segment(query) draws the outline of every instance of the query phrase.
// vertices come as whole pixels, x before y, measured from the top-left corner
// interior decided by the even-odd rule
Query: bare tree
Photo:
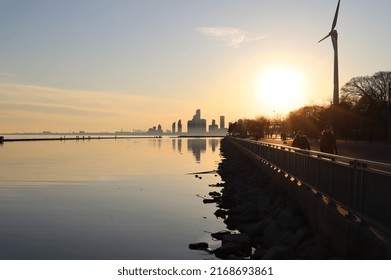
[[[341,99],[353,104],[355,110],[367,118],[367,126],[372,130],[378,130],[377,134],[385,135],[386,132],[390,136],[390,125],[391,113],[390,109],[391,81],[391,72],[387,71],[380,71],[371,76],[365,76],[352,78],[349,82],[344,85],[341,90]]]
[[[389,86],[391,82],[391,72],[385,72],[383,71],[375,73],[373,76],[365,76],[352,78],[349,82],[344,85],[341,90],[341,98],[351,102],[355,105],[359,105],[360,102],[365,104],[361,104],[362,109],[368,111],[362,113],[369,113],[371,108],[375,112],[384,112],[384,107],[387,103],[389,98]]]

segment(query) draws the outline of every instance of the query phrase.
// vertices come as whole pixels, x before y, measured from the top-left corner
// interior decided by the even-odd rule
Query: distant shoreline
[[[144,139],[148,138],[153,139],[157,139],[162,138],[162,136],[150,135],[131,135],[125,136],[127,135],[105,134],[96,134],[88,135],[80,134],[82,135],[68,134],[62,134],[58,133],[54,134],[46,134],[38,133],[34,134],[26,133],[21,133],[17,134],[2,134],[5,135],[17,135],[34,136],[34,135],[49,136],[45,137],[40,138],[36,137],[26,138],[12,138],[8,139],[2,137],[0,143],[7,142],[12,142],[35,141],[77,141],[100,140],[106,140],[129,139]],[[225,136],[217,135],[163,135],[167,138],[214,138],[218,137],[220,138]],[[50,135],[57,136],[64,135],[60,137],[49,137]]]

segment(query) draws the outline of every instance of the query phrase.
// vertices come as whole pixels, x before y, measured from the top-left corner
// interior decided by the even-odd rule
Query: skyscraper
[[[172,133],[174,134],[176,131],[176,124],[174,121],[172,124]]]
[[[182,123],[180,119],[178,122],[178,134],[181,134],[182,132]]]
[[[220,129],[225,129],[225,116],[220,116]]]
[[[205,119],[201,119],[201,110],[199,109],[197,109],[195,114],[192,119],[188,121],[188,134],[197,135],[201,135],[206,133],[206,121]]]
[[[216,134],[218,131],[218,127],[215,120],[213,118],[212,123],[213,124],[209,125],[209,133],[212,134]]]

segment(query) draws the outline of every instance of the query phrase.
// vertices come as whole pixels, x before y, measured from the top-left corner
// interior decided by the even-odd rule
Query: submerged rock
[[[221,195],[221,193],[214,191],[213,192],[209,192],[209,195],[212,197],[220,197]]]
[[[221,209],[219,209],[215,211],[214,214],[216,217],[225,219],[228,214],[228,211]]]
[[[199,242],[197,243],[193,243],[189,244],[189,249],[194,250],[208,250],[209,248],[209,244],[205,242]]]
[[[215,197],[211,198],[207,198],[203,199],[203,203],[205,204],[210,203],[219,203],[221,199],[219,198],[221,197]]]
[[[226,259],[230,256],[234,255],[235,256],[243,257],[247,257],[251,255],[252,248],[250,245],[246,244],[231,242],[227,242],[220,247],[214,250],[213,251],[217,258]]]
[[[214,233],[211,234],[212,237],[218,240],[222,240],[222,238],[226,235],[230,235],[231,233],[231,231],[230,231],[225,230],[221,231]]]

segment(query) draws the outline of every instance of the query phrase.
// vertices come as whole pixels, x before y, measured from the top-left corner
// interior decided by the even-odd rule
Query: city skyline
[[[203,108],[204,119],[213,119],[215,112],[222,112],[231,121],[263,115],[269,117],[283,115],[302,106],[314,104],[329,105],[333,96],[333,78],[331,42],[318,43],[320,35],[330,28],[337,1],[325,0],[310,2],[306,0],[269,2],[252,0],[236,1],[120,1],[51,1],[47,0],[19,1],[0,0],[0,37],[2,41],[0,48],[0,132],[81,131],[104,131],[135,130],[149,127],[158,119],[162,127],[170,128],[173,121],[179,118],[183,120],[196,108]],[[341,0],[338,21],[339,82],[341,87],[354,77],[372,75],[379,71],[389,71],[391,56],[388,47],[391,42],[388,27],[391,22],[388,12],[391,8],[390,1]]]
[[[211,125],[207,125],[208,121],[205,119],[201,119],[201,109],[197,109],[195,114],[192,119],[187,121],[187,132],[183,131],[182,128],[181,120],[182,119],[178,120],[178,129],[176,129],[177,123],[173,122],[171,126],[171,130],[163,128],[161,124],[155,125],[151,128],[148,129],[147,133],[154,135],[161,135],[165,133],[181,135],[181,134],[190,135],[198,135],[196,136],[208,134],[221,135],[225,135],[228,129],[225,125],[225,116],[219,116],[220,120],[220,126],[217,125],[215,119],[210,120]]]

